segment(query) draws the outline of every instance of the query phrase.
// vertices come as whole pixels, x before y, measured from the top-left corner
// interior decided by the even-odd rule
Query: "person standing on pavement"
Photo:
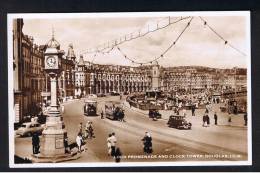
[[[116,146],[117,140],[114,132],[113,132],[110,139],[111,145],[111,156],[115,157],[113,156],[115,156]]]
[[[105,119],[104,118],[103,108],[101,111],[101,119]]]
[[[193,104],[191,108],[192,114],[192,116],[195,116],[195,104]]]
[[[206,117],[207,127],[211,126],[210,125],[210,118],[208,114],[206,114]]]
[[[40,141],[38,133],[36,132],[37,133],[33,133],[32,140],[33,150],[33,154],[38,154],[39,152],[40,144],[39,146],[40,142]]]
[[[111,140],[112,134],[109,134],[107,140],[108,154],[110,157],[111,155]]]
[[[216,111],[214,114],[215,125],[218,125],[217,120],[218,122],[218,117]]]
[[[64,136],[64,143],[65,153],[70,153],[70,149],[68,140],[67,133],[65,133]]]
[[[81,153],[82,139],[82,134],[80,133],[79,132],[76,138],[76,142],[78,147],[78,152]]]
[[[82,134],[83,130],[83,126],[82,122],[80,122],[79,127],[79,131],[78,132]]]
[[[229,125],[231,125],[232,119],[231,118],[231,114],[229,114],[228,117],[228,121]]]
[[[203,122],[202,126],[205,127],[205,124],[207,120],[207,111],[205,111],[205,114],[203,116]]]

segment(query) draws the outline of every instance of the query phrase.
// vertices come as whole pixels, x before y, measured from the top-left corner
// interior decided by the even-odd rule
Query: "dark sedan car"
[[[179,129],[191,129],[192,124],[189,121],[188,123],[184,116],[176,115],[171,115],[169,118],[168,123],[167,123],[169,127],[171,127]]]
[[[148,115],[149,115],[149,119],[150,118],[160,119],[161,118],[161,114],[157,111],[159,110],[154,109],[150,109]]]

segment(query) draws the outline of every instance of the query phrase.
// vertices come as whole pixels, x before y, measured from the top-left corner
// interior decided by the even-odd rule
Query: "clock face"
[[[49,67],[54,67],[55,66],[57,62],[56,63],[56,58],[53,56],[49,56],[48,58],[47,56],[46,62]]]

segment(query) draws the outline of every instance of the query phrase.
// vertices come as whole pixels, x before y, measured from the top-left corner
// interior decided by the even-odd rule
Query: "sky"
[[[54,28],[55,39],[60,43],[62,49],[67,53],[68,45],[72,43],[77,56],[89,49],[95,49],[97,46],[122,37],[131,33],[135,36],[141,28],[141,33],[147,31],[149,25],[150,30],[155,29],[159,20],[159,25],[163,25],[167,23],[168,17],[115,17],[70,18],[68,19],[65,18],[31,19],[24,18],[24,25],[23,32],[27,35],[33,36],[35,43],[40,45],[45,44],[51,39],[52,33],[52,28]],[[173,66],[187,66],[192,65],[222,68],[243,67],[247,67],[247,56],[242,55],[227,45],[210,30],[204,24],[199,17],[195,16],[188,27],[176,43],[162,58],[158,60],[159,64],[166,67]],[[186,19],[155,32],[150,33],[143,37],[119,45],[120,49],[129,57],[139,62],[145,62],[150,61],[159,56],[166,50],[182,31],[190,19]],[[213,28],[226,40],[238,49],[248,54],[247,49],[247,18],[243,16],[202,16],[212,28]],[[126,65],[135,66],[132,62],[126,59],[117,49],[113,49],[110,53],[103,54],[99,53],[94,56],[94,54],[84,53],[83,56],[85,60],[101,64],[109,64]],[[180,17],[171,17],[171,21],[176,21]]]

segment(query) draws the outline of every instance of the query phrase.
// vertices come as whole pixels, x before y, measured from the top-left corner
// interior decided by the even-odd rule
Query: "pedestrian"
[[[76,142],[78,147],[78,152],[81,153],[82,139],[82,134],[80,133],[79,132],[76,138]]]
[[[90,120],[89,122],[88,120],[85,126],[85,137],[86,139],[89,138],[90,134],[89,130],[90,128],[89,129],[90,124]]]
[[[207,127],[211,126],[210,125],[210,118],[208,114],[206,114],[206,117]]]
[[[231,118],[231,114],[229,114],[228,117],[228,121],[229,125],[231,125],[232,119]]]
[[[218,125],[217,121],[218,119],[217,113],[215,111],[214,115],[215,125]]]
[[[39,146],[40,142],[39,136],[37,132],[35,132],[34,134],[33,132],[32,138],[33,152],[33,154],[38,154],[39,152],[40,144]]]
[[[108,154],[110,157],[111,155],[111,140],[112,134],[109,134],[107,140]]]
[[[115,159],[115,162],[119,163],[121,160],[122,153],[121,152],[119,147],[117,147],[115,153],[115,157],[114,155]]]
[[[145,132],[145,135],[143,139],[142,138],[144,148],[143,146],[143,149],[144,153],[149,154],[151,154],[153,152],[152,147],[152,138],[150,134],[151,133]]]
[[[110,137],[111,147],[111,156],[113,156],[114,158],[115,154],[117,140],[114,132],[113,131],[111,138]]]
[[[91,138],[95,138],[94,133],[93,123],[90,121],[88,128],[89,136]]]
[[[101,119],[104,119],[104,114],[102,109],[101,112]]]
[[[192,114],[192,116],[195,116],[195,104],[193,104],[191,108]]]
[[[66,134],[65,132],[64,137],[64,141],[65,153],[70,153],[70,148],[68,142],[67,132]]]
[[[203,125],[201,126],[205,127],[205,126],[207,119],[207,110],[203,116]]]
[[[83,125],[82,122],[80,122],[79,127],[79,131],[78,132],[82,134],[83,130],[82,132],[83,129]]]
[[[247,115],[247,111],[244,115],[244,123],[245,121],[244,126],[247,126],[247,122],[248,120]]]
[[[203,121],[203,122],[202,126],[205,127],[206,117],[206,115],[204,114],[202,119]]]

